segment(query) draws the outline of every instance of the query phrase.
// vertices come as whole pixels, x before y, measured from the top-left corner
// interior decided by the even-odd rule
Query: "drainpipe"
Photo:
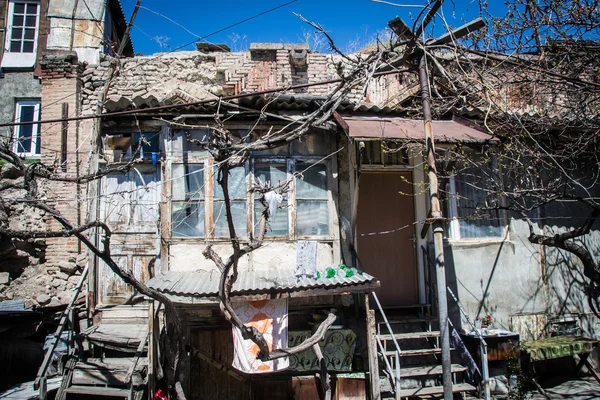
[[[433,232],[436,276],[439,319],[442,363],[444,396],[444,400],[452,400],[452,385],[448,315],[448,308],[447,304],[445,266],[443,243],[444,226],[438,193],[438,181],[435,156],[434,138],[431,113],[426,55],[422,53],[419,64],[419,77],[423,110],[424,128],[426,147],[426,154],[428,170],[430,205],[430,210]]]

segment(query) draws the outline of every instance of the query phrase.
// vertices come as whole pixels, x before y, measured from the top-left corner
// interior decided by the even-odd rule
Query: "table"
[[[522,354],[522,360],[525,364],[529,363],[533,369],[535,367],[535,363],[564,357],[575,356],[579,356],[579,362],[575,370],[575,376],[579,375],[584,365],[600,384],[600,377],[594,370],[591,364],[589,363],[588,358],[594,348],[600,343],[596,340],[579,336],[557,336],[548,338],[524,343],[521,348]]]
[[[481,333],[487,345],[487,355],[488,361],[503,361],[515,356],[520,337],[518,333],[501,330],[485,330]],[[480,345],[480,338],[473,332],[461,333],[460,335],[467,348],[471,354],[479,363],[481,362]]]

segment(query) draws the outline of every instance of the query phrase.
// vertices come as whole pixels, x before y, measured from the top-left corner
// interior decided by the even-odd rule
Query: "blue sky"
[[[387,22],[397,15],[411,23],[420,11],[420,7],[396,7],[367,0],[298,0],[281,8],[211,36],[207,40],[213,43],[226,43],[234,50],[245,50],[251,42],[301,43],[305,33],[313,33],[313,29],[298,19],[293,13],[299,13],[307,19],[321,24],[334,39],[339,47],[346,52],[365,45],[372,41],[376,34],[387,26]],[[204,36],[262,12],[286,3],[291,0],[242,1],[238,0],[218,1],[142,0],[142,6],[137,15],[132,32],[135,51],[145,54],[170,51],[195,41],[196,36]],[[449,24],[455,27],[480,16],[479,4],[482,0],[446,0],[441,11]],[[501,1],[492,1],[488,12],[499,17],[506,11]],[[125,14],[129,19],[136,0],[121,0]],[[408,5],[426,4],[426,0],[389,0],[394,3]],[[439,18],[435,26],[436,33],[441,32],[444,26]],[[181,49],[193,50],[193,44]]]

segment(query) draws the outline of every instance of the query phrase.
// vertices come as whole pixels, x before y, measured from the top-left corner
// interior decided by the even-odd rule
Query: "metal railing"
[[[74,349],[74,338],[73,331],[75,327],[75,322],[74,305],[84,284],[88,274],[88,267],[86,266],[82,273],[80,278],[76,286],[72,297],[62,315],[50,346],[47,350],[43,361],[39,369],[35,380],[34,381],[34,390],[39,390],[39,399],[42,400],[46,399],[47,389],[47,377],[48,369],[51,363],[54,353],[65,328],[67,324],[70,324],[71,328],[67,345],[67,354],[71,356]]]
[[[392,377],[395,391],[399,391],[401,374],[400,371],[400,365],[401,349],[395,337],[389,321],[375,292],[371,292],[371,296],[375,300],[378,310],[382,317],[388,331],[390,335],[395,348],[396,363],[394,363],[395,368],[393,368],[386,354],[386,349],[379,337],[379,329],[377,330],[376,339],[384,360],[388,374]],[[364,267],[354,248],[351,248],[354,261],[354,267],[364,273]]]
[[[451,297],[457,305],[461,313],[467,322],[471,327],[472,331],[475,332],[479,340],[480,350],[481,354],[480,358],[481,364],[481,371],[483,382],[482,382],[484,398],[486,400],[490,400],[490,385],[488,365],[487,348],[487,344],[483,337],[480,329],[476,329],[462,305],[453,292],[448,286],[447,290]]]

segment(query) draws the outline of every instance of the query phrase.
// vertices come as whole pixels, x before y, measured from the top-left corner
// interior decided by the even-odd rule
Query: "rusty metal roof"
[[[366,273],[357,273],[350,277],[316,278],[296,277],[293,272],[282,272],[279,268],[260,271],[240,271],[231,293],[234,296],[294,292],[315,289],[364,288],[363,293],[379,288],[379,281],[374,277]],[[218,293],[218,285],[221,273],[217,270],[210,271],[200,270],[193,271],[170,271],[162,275],[154,277],[146,283],[150,287],[167,294],[200,297],[216,297]]]
[[[349,136],[357,138],[424,140],[424,133],[423,120],[417,120],[398,118],[354,117],[343,117],[349,127]],[[438,120],[433,122],[433,130],[436,141],[443,142],[482,142],[494,140],[493,136],[477,128],[473,125],[468,125],[452,120]]]

